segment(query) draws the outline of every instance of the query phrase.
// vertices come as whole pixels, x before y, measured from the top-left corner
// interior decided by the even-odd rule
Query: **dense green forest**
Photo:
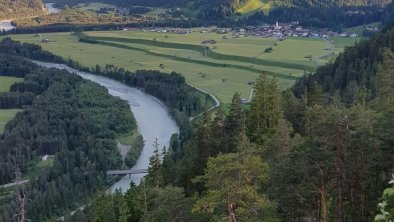
[[[34,16],[41,15],[46,13],[46,11],[43,4],[41,0],[20,0],[16,1],[12,0],[4,0],[0,1],[0,20],[2,19],[6,19],[22,17],[29,17]]]
[[[255,94],[249,108],[241,107],[239,94],[235,94],[227,113],[219,108],[214,114],[206,113],[197,124],[189,138],[172,138],[170,147],[161,154],[159,146],[151,158],[149,172],[140,186],[134,186],[124,195],[118,193],[113,195],[97,193],[90,207],[77,213],[66,221],[271,221],[352,221],[363,222],[375,220],[383,222],[393,218],[393,195],[389,184],[394,168],[394,76],[394,57],[393,40],[394,26],[389,26],[374,37],[347,48],[335,61],[320,68],[315,75],[303,77],[292,90],[280,91],[275,78],[270,79],[263,73],[254,84]]]
[[[119,169],[122,163],[115,141],[117,134],[128,133],[136,127],[134,118],[130,110],[128,103],[117,98],[110,96],[105,88],[64,71],[41,68],[18,55],[21,51],[35,53],[8,39],[3,39],[0,44],[0,75],[23,77],[24,81],[11,86],[11,92],[0,94],[0,100],[1,108],[23,108],[22,112],[18,113],[15,118],[6,125],[4,134],[0,135],[0,184],[10,183],[15,180],[17,172],[21,173],[23,179],[26,175],[31,181],[18,193],[1,191],[0,206],[0,221],[19,221],[14,215],[18,213],[21,205],[21,200],[25,203],[26,217],[34,221],[42,221],[64,213],[66,209],[75,209],[94,193],[108,185],[106,180],[105,171],[109,169]],[[33,177],[29,176],[43,155],[54,155],[52,166],[43,169]],[[21,199],[17,199],[18,194]]]
[[[243,22],[250,25],[257,25],[263,22],[274,23],[277,21],[288,22],[298,21],[300,25],[307,27],[328,28],[336,30],[340,30],[343,28],[352,27],[382,21],[382,9],[379,7],[363,7],[359,8],[347,7],[335,7],[328,7],[324,8],[316,7],[279,7],[271,10],[269,14],[265,14],[262,12],[258,12],[244,19]],[[349,11],[358,11],[358,13],[349,13]],[[391,15],[394,12],[390,12]]]
[[[260,22],[275,23],[275,21],[288,22],[298,21],[302,25],[308,27],[329,28],[339,30],[345,28],[368,24],[375,22],[383,22],[383,26],[388,25],[392,20],[394,13],[394,2],[388,1],[286,1],[281,1],[281,4],[277,4],[268,14],[261,12],[257,12],[254,14],[243,19],[242,21],[244,24],[253,25],[262,24]]]
[[[382,54],[388,49],[394,51],[394,30],[392,25],[368,40],[362,40],[357,45],[347,48],[344,53],[338,56],[335,62],[329,64],[318,69],[315,75],[308,76],[298,82],[294,87],[294,91],[298,97],[303,93],[305,89],[311,90],[314,81],[321,85],[323,91],[334,95],[338,92],[341,97],[341,100],[347,104],[353,104],[360,100],[360,93],[365,93],[368,100],[372,100],[379,97],[379,72],[381,68],[380,64],[382,63],[385,58]]]

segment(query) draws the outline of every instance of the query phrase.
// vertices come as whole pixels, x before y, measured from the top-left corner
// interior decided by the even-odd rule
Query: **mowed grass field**
[[[4,76],[0,76],[0,92],[6,92],[10,90],[11,85],[17,82],[19,82],[23,81],[23,78],[19,78]]]
[[[4,127],[8,121],[9,121],[14,117],[17,112],[22,111],[18,109],[0,109],[0,134],[4,132]],[[6,92],[10,90],[10,86],[14,83],[19,82],[24,80],[22,78],[8,77],[4,76],[0,76],[0,93],[2,92]]]
[[[41,43],[39,38],[34,35],[15,35],[10,37],[16,40],[43,45],[43,48],[63,57],[73,59],[86,66],[93,67],[98,64],[104,67],[107,63],[133,71],[140,69],[147,69],[158,70],[169,73],[175,71],[184,75],[189,84],[203,89],[215,95],[224,103],[229,103],[234,92],[240,92],[242,98],[248,98],[251,88],[248,83],[253,81],[264,71],[273,76],[277,77],[279,85],[283,89],[291,87],[297,77],[302,76],[305,71],[313,71],[316,67],[318,57],[326,53],[327,42],[319,39],[311,39],[293,38],[282,41],[254,37],[232,38],[230,34],[224,35],[213,33],[200,33],[198,29],[193,33],[185,35],[170,33],[161,33],[145,31],[122,31],[84,32],[88,37],[98,39],[100,43],[94,44],[79,42],[77,37],[69,33],[59,33],[43,34],[43,38],[49,39],[49,43]],[[217,44],[207,45],[210,49],[206,54],[201,42],[208,40],[215,40]],[[263,53],[268,46],[273,48],[273,53]],[[312,59],[304,58],[308,55],[312,55]]]
[[[335,46],[335,54],[337,55],[343,51],[347,46],[352,46],[357,42],[361,41],[362,39],[361,37],[353,38],[347,38],[335,37],[337,38],[332,38],[332,40]]]
[[[14,118],[17,112],[22,111],[19,109],[0,109],[0,134],[4,132],[4,128],[7,122]]]

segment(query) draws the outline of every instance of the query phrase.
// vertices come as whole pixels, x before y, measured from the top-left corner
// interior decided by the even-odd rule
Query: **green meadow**
[[[0,134],[4,132],[4,128],[7,122],[14,118],[15,114],[22,110],[16,109],[0,109]],[[10,86],[15,83],[24,80],[21,78],[10,77],[4,76],[0,76],[0,93],[3,92],[7,92],[10,90]]]
[[[4,128],[7,122],[14,118],[17,112],[22,111],[18,109],[0,109],[0,134],[4,132]]]
[[[23,81],[23,79],[22,78],[18,78],[5,76],[0,76],[0,92],[6,92],[10,90],[11,85],[17,82]]]
[[[295,80],[306,72],[313,72],[319,63],[319,57],[327,53],[326,49],[328,43],[319,39],[290,38],[283,41],[253,37],[234,38],[229,34],[222,35],[214,33],[201,33],[199,29],[195,29],[193,33],[183,35],[172,33],[162,33],[146,31],[116,31],[84,32],[85,37],[95,40],[95,44],[79,42],[78,37],[70,33],[57,33],[43,34],[43,38],[49,39],[49,43],[41,43],[39,38],[34,35],[15,35],[11,37],[18,41],[40,44],[43,48],[63,57],[73,59],[86,66],[92,67],[98,64],[102,66],[110,64],[130,70],[148,69],[157,70],[169,73],[175,71],[183,74],[189,84],[203,89],[215,95],[224,103],[229,103],[234,92],[240,92],[242,98],[248,98],[251,88],[249,83],[253,81],[263,72],[276,77],[281,88],[285,89],[291,87]],[[214,40],[215,44],[202,44],[202,41]],[[273,49],[271,53],[263,52],[269,47]]]

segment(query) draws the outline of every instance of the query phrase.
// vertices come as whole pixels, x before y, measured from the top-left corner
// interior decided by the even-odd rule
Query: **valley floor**
[[[318,64],[324,64],[328,60],[321,60],[321,56],[327,54],[330,44],[320,39],[292,38],[281,41],[254,37],[232,38],[230,34],[224,35],[213,33],[202,33],[196,28],[193,33],[185,35],[170,33],[161,33],[145,31],[120,31],[88,32],[84,33],[89,37],[99,39],[101,43],[92,45],[88,43],[79,42],[78,37],[68,33],[59,33],[43,34],[42,37],[48,39],[49,43],[41,43],[40,38],[35,35],[16,35],[11,37],[18,41],[40,44],[45,49],[65,58],[70,58],[88,67],[93,67],[97,64],[104,68],[107,63],[133,71],[143,69],[158,70],[169,73],[175,71],[185,76],[188,83],[215,95],[225,104],[229,103],[234,92],[239,92],[242,98],[246,99],[250,96],[251,84],[263,71],[278,78],[279,86],[283,89],[289,88],[297,78],[303,76],[305,72],[314,71]],[[341,42],[341,45],[349,45],[353,42],[344,42],[340,38],[333,43]],[[216,43],[203,46],[202,42],[212,40]],[[271,53],[264,52],[268,47],[273,49]],[[336,54],[344,48],[335,48]],[[204,47],[208,47],[209,52],[204,51]]]

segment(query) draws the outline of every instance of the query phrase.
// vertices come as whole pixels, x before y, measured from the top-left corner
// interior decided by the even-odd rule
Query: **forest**
[[[24,188],[5,195],[1,189],[0,208],[0,221],[19,221],[19,212],[23,200],[26,213],[25,217],[35,221],[43,221],[60,215],[67,210],[74,209],[92,196],[95,192],[109,186],[104,171],[111,169],[119,169],[122,162],[116,143],[116,134],[127,133],[136,128],[135,120],[130,110],[128,103],[117,98],[110,96],[105,88],[64,71],[41,68],[24,58],[17,55],[15,51],[21,51],[21,47],[8,39],[3,39],[0,44],[0,53],[1,75],[23,77],[24,81],[11,86],[10,92],[0,94],[1,108],[20,108],[24,110],[18,113],[15,118],[6,124],[4,132],[0,137],[0,185],[12,182],[19,177],[24,178],[30,174],[38,159],[45,155],[53,156],[53,165],[33,177],[27,177],[31,180]]]
[[[272,9],[268,15],[262,12],[258,12],[244,19],[243,22],[250,25],[257,25],[263,22],[274,23],[277,21],[286,22],[298,21],[301,25],[306,27],[327,28],[335,30],[340,30],[344,28],[353,27],[380,21],[383,20],[382,8],[378,7],[338,7],[334,6],[325,8],[315,7],[299,7],[301,8],[294,7],[290,8],[286,7],[280,7]],[[358,11],[358,13],[349,13],[349,11]]]
[[[20,0],[16,1],[12,0],[4,0],[0,1],[0,20],[7,19],[22,17],[28,17],[46,14],[46,11],[44,10],[44,6],[41,0]]]
[[[394,167],[394,141],[392,136],[394,132],[394,55],[393,42],[394,24],[368,40],[362,41],[347,49],[335,61],[320,68],[315,75],[303,77],[292,89],[283,92],[279,89],[276,78],[269,79],[264,73],[254,83],[255,94],[249,107],[242,107],[239,94],[235,93],[228,112],[220,108],[213,113],[206,113],[193,128],[189,137],[173,137],[170,146],[162,153],[156,143],[156,151],[150,160],[149,174],[138,187],[134,185],[126,194],[117,193],[113,195],[97,192],[89,208],[68,217],[66,221],[265,221],[340,221],[371,221],[386,222],[394,219],[394,195],[390,183]]]

